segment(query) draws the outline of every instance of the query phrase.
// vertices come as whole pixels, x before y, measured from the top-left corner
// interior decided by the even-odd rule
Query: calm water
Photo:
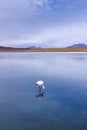
[[[19,53],[21,54],[15,53],[0,53],[0,130],[87,130],[87,53]],[[35,98],[38,93],[38,87],[34,84],[38,80],[42,80],[45,82],[46,90],[43,97],[41,97]]]

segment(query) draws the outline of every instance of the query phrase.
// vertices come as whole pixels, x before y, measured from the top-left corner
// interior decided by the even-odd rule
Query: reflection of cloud
[[[84,52],[81,56],[79,53],[70,54],[64,53],[48,53],[50,54],[44,53],[46,54],[40,53],[36,53],[38,54],[33,53],[31,54],[25,54],[23,59],[23,55],[22,54],[18,56],[18,55],[13,55],[13,58],[3,59],[5,60],[0,59],[1,63],[0,61],[0,69],[1,75],[0,77],[5,76],[22,76],[26,75],[27,76],[41,76],[57,78],[59,77],[63,78],[67,78],[71,80],[72,79],[82,81],[87,80],[87,73],[86,69],[87,65],[87,54],[85,53]],[[83,62],[80,60],[76,60],[76,56],[77,57],[80,59],[80,57],[85,57],[85,61],[83,58]],[[17,58],[15,57],[17,56]]]

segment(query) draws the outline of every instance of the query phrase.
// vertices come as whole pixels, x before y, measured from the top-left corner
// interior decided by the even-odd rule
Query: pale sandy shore
[[[39,49],[0,49],[0,52],[87,52],[87,48],[41,48]]]

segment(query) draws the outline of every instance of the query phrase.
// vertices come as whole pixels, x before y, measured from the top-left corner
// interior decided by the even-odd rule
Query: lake
[[[0,130],[87,130],[87,53],[41,53],[37,52],[39,53],[0,53]],[[46,88],[46,89],[43,96],[37,96],[38,94],[38,88],[35,84],[35,82],[39,80],[43,80],[45,84]]]

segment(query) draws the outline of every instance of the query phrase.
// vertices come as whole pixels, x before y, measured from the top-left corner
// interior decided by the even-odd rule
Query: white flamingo
[[[40,91],[45,89],[44,82],[41,80],[40,80],[36,82],[36,86],[37,84],[39,88],[39,93],[40,93],[42,92]]]

